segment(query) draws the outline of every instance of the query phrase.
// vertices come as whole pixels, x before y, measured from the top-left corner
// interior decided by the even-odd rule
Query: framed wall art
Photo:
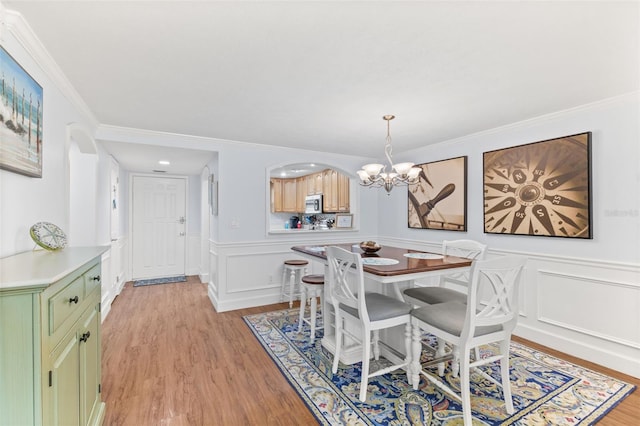
[[[466,231],[467,165],[467,156],[460,157],[416,165],[422,169],[419,175],[419,182],[408,187],[408,228]]]
[[[483,153],[484,221],[484,232],[487,233],[592,239],[591,174],[591,132],[577,134]]]
[[[0,168],[28,176],[42,178],[42,157],[43,103],[43,89],[13,58],[1,45],[0,48]]]
[[[338,228],[352,228],[353,224],[353,215],[351,214],[345,214],[339,213],[335,215],[335,227]]]

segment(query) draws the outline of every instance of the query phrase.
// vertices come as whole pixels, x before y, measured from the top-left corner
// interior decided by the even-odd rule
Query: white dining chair
[[[464,272],[454,272],[440,276],[438,286],[416,287],[406,289],[403,293],[404,300],[416,307],[425,306],[454,301],[462,303],[466,303],[467,297],[467,290],[469,283],[469,271]],[[444,240],[442,246],[442,252],[443,256],[453,256],[475,260],[480,260],[484,259],[487,246],[476,241],[465,239],[459,240]],[[458,347],[453,347],[453,357],[451,362],[452,374],[456,376],[459,370],[459,356]],[[479,349],[476,347],[474,351],[477,359],[479,356]]]
[[[438,286],[416,287],[406,289],[403,293],[404,300],[415,306],[424,306],[453,301],[458,301],[464,303],[466,300],[466,291],[459,291],[465,289],[468,284],[469,278],[469,272],[452,272],[452,273],[441,276],[439,281]],[[473,240],[444,240],[442,246],[442,256],[454,256],[476,260],[480,260],[484,259],[487,246]],[[454,288],[448,285],[453,284]]]
[[[509,377],[509,352],[511,335],[518,321],[518,312],[519,288],[526,257],[506,256],[494,259],[475,261],[471,270],[471,279],[466,304],[455,301],[417,308],[411,311],[412,335],[412,361],[410,369],[412,377],[409,381],[414,389],[418,389],[421,375],[438,387],[461,402],[465,426],[472,426],[470,379],[470,372],[473,368],[483,377],[493,383],[502,387],[506,410],[510,414],[514,412]],[[421,368],[420,357],[422,349],[422,337],[425,332],[434,335],[437,339],[436,358],[445,356],[445,341],[460,349],[460,396],[441,380]],[[470,350],[479,346],[496,343],[497,354],[471,361]],[[501,380],[498,381],[478,368],[478,366],[500,361]],[[443,376],[445,365],[441,362],[438,366],[438,375]],[[480,293],[483,297],[482,304],[478,303]]]
[[[410,360],[410,336],[411,332],[410,319],[411,306],[396,298],[373,292],[365,292],[362,259],[360,253],[353,253],[338,247],[330,246],[326,250],[329,272],[329,278],[324,284],[329,286],[329,293],[335,316],[335,335],[336,341],[332,372],[337,373],[343,341],[345,335],[362,344],[362,356],[361,385],[359,395],[359,400],[365,402],[367,395],[367,387],[369,378],[385,374],[397,369],[408,367]],[[372,345],[374,358],[378,360],[380,356],[379,339],[379,330],[405,324],[405,349],[406,357],[402,363],[393,365],[371,372],[369,371]],[[351,317],[359,322],[361,329],[360,335],[351,332],[344,327],[345,316]]]

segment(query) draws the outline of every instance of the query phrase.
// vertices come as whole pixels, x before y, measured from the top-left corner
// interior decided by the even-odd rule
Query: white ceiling
[[[386,124],[381,117],[385,114],[397,115],[390,128],[396,153],[559,111],[639,89],[639,3],[635,1],[440,1],[381,2],[355,1],[51,1],[3,1],[5,6],[21,13],[101,124],[382,158]]]

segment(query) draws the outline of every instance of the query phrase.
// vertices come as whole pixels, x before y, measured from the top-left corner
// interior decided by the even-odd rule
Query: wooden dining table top
[[[382,246],[380,250],[372,254],[365,253],[358,248],[352,248],[359,243],[350,243],[332,244],[326,245],[340,247],[348,251],[356,251],[360,253],[363,259],[392,259],[398,262],[391,265],[381,265],[363,264],[363,271],[380,276],[390,276],[405,275],[471,266],[473,260],[452,256],[442,256],[437,253],[387,246]],[[318,260],[327,261],[325,246],[319,245],[310,245],[308,246],[295,246],[291,248],[294,251],[318,258]],[[434,258],[420,258],[422,257],[436,257]]]

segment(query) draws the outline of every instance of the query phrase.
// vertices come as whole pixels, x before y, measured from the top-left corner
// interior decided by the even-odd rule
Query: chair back
[[[518,256],[505,256],[499,258],[474,261],[471,271],[471,284],[467,298],[467,313],[462,333],[463,338],[475,335],[477,327],[488,327],[501,325],[503,332],[511,334],[517,323],[518,318],[519,288],[523,269],[527,258]]]
[[[358,253],[353,253],[338,247],[330,246],[326,248],[326,252],[329,269],[329,278],[327,283],[329,287],[329,293],[332,304],[337,311],[340,304],[345,305],[358,310],[361,321],[369,321],[364,295],[364,278],[361,255]]]
[[[445,256],[453,256],[475,260],[480,260],[484,259],[487,246],[476,241],[465,239],[458,240],[444,240],[442,246],[442,254]],[[453,272],[441,277],[440,281],[442,286],[443,280],[459,284],[465,283],[469,281],[469,272]]]
[[[465,239],[459,240],[444,240],[442,246],[442,254],[446,256],[447,255],[476,260],[480,260],[484,259],[487,246],[476,241]]]

